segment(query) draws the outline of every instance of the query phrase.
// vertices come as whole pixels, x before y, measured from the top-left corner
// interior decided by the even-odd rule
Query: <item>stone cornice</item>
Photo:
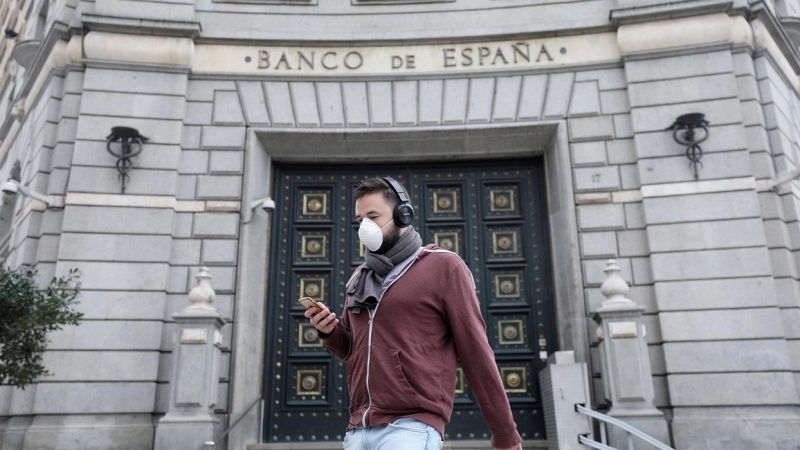
[[[678,2],[654,4],[624,8],[612,9],[609,16],[611,23],[615,25],[626,25],[635,23],[648,22],[693,16],[728,12],[734,7],[734,0],[688,0]]]
[[[61,22],[55,22],[44,39],[31,66],[28,70],[20,89],[16,91],[13,103],[24,101],[24,111],[29,111],[41,94],[41,86],[50,75],[51,68],[64,68],[64,53],[67,43],[63,40],[69,33],[68,26]],[[24,117],[17,118],[10,114],[6,114],[0,127],[0,162],[4,159],[10,142],[7,138],[13,128],[20,122],[24,121]]]
[[[798,77],[796,67],[798,62],[797,58],[792,55],[787,56],[780,48],[763,22],[757,19],[752,22],[753,29],[755,40],[755,46],[756,52],[766,52],[774,64],[785,78],[788,83],[796,92],[800,92],[800,77]]]
[[[194,62],[195,52],[195,46],[193,40],[189,38],[111,33],[99,31],[87,33],[83,40],[83,57],[88,59],[112,62],[137,63],[152,65],[159,65],[190,68]]]
[[[746,45],[753,46],[753,34],[751,28],[746,19],[740,16],[731,17],[724,13],[716,13],[707,15],[627,25],[620,26],[617,33],[618,45],[623,56],[652,53],[676,49],[690,48],[720,44],[729,45]]]
[[[759,1],[752,6],[753,18],[761,22],[769,34],[771,39],[792,67],[796,73],[800,73],[800,53],[794,45],[785,30],[782,24],[782,20],[775,16],[774,12],[763,3],[763,1]]]
[[[198,22],[161,20],[147,19],[139,19],[92,14],[84,13],[81,18],[84,26],[91,31],[104,31],[118,33],[125,33],[146,35],[195,38],[199,37],[202,31],[202,25]]]

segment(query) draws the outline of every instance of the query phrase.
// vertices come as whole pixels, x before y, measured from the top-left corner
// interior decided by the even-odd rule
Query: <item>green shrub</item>
[[[83,314],[73,310],[79,293],[80,283],[77,269],[71,270],[69,274],[52,280],[46,289],[40,291],[34,279],[38,271],[25,267],[16,271],[0,267],[0,382],[12,385],[22,389],[42,376],[50,375],[42,363],[42,355],[48,344],[47,334],[68,325],[77,325]]]

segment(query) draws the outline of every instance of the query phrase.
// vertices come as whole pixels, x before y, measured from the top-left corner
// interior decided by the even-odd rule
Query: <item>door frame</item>
[[[557,340],[555,350],[573,350],[577,361],[589,362],[589,343],[578,241],[578,232],[567,127],[566,120],[529,123],[426,127],[381,130],[371,129],[284,129],[248,127],[246,136],[245,163],[239,242],[239,264],[237,272],[229,397],[229,415],[239,417],[253,401],[262,396],[263,384],[267,305],[272,216],[268,211],[250,208],[252,201],[272,196],[274,185],[274,163],[312,162],[316,164],[350,162],[354,159],[372,164],[425,159],[432,161],[530,158],[543,155],[545,172],[545,198],[549,219],[550,249]],[[228,444],[230,448],[241,448],[260,440],[263,409],[261,413],[249,413],[230,434]],[[422,154],[414,154],[414,144],[436,144],[427,145]],[[382,154],[373,152],[377,142],[385,143]]]

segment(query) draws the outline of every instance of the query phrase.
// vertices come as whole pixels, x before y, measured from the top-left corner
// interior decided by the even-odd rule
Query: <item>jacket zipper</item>
[[[368,405],[362,417],[362,424],[365,428],[367,426],[366,422],[368,413],[371,407],[372,400],[369,385],[370,372],[371,352],[372,335],[374,318],[380,303],[380,301],[385,293],[396,281],[400,279],[411,266],[416,262],[417,258],[415,258],[412,262],[407,265],[382,292],[374,310],[369,311],[370,318],[368,324],[369,324],[368,333],[368,344],[367,365],[365,381],[368,398]]]

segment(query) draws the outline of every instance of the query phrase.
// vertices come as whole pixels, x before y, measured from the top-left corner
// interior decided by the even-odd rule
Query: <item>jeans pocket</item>
[[[358,441],[360,437],[356,434],[360,431],[357,429],[353,429],[346,431],[343,442],[343,448],[346,450],[350,449],[355,450],[359,449],[360,446]]]
[[[438,432],[434,433],[431,433],[429,439],[429,450],[441,450],[443,447],[443,441],[441,437]]]

